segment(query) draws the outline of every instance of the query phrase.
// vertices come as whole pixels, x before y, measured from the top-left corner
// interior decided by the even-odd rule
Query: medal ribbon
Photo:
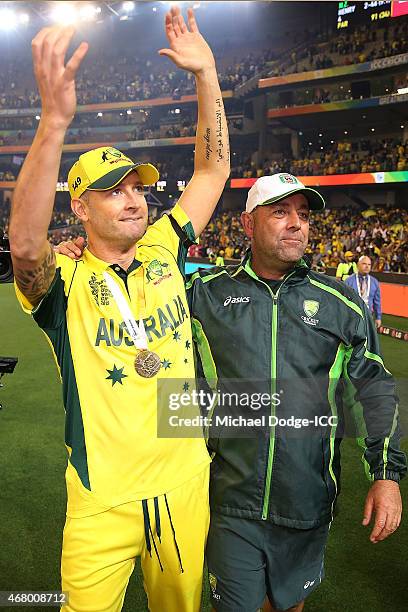
[[[131,337],[136,348],[140,350],[148,349],[148,341],[142,317],[139,319],[139,323],[137,323],[123,294],[115,280],[106,272],[104,272],[104,277],[110,291],[117,305],[125,324],[128,333]]]

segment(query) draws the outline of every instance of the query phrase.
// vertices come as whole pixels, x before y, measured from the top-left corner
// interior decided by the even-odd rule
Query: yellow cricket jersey
[[[358,271],[357,264],[354,262],[346,263],[348,262],[342,262],[338,264],[336,272],[336,277],[339,277],[344,281],[350,276]]]
[[[186,299],[183,273],[189,238],[194,239],[193,226],[182,209],[176,205],[170,217],[166,215],[148,228],[146,233],[137,245],[136,258],[126,273],[118,267],[98,259],[86,249],[78,262],[58,254],[56,275],[48,293],[35,310],[16,287],[17,295],[25,311],[31,313],[50,341],[61,374],[66,415],[65,438],[69,456],[66,474],[68,494],[68,516],[75,517],[91,515],[126,502],[158,496],[186,482],[206,466],[210,461],[203,438],[158,438],[157,433],[157,378],[174,379],[181,393],[188,390],[195,375],[192,345],[190,316]],[[136,321],[143,317],[150,350],[160,355],[161,368],[157,376],[149,379],[141,377],[134,369],[136,349],[126,330],[123,319],[103,277],[105,271],[112,275],[128,301]]]

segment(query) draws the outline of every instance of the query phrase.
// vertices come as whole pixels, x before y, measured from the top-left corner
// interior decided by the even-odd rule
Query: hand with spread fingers
[[[401,522],[402,508],[402,504],[400,491],[398,483],[390,480],[376,480],[368,492],[365,504],[364,512],[363,525],[366,526],[370,523],[374,512],[375,518],[374,526],[370,535],[370,541],[375,544],[385,539],[397,530]]]
[[[168,56],[178,67],[192,72],[196,74],[207,69],[215,69],[215,62],[213,54],[209,46],[199,31],[192,9],[188,9],[188,26],[186,23],[178,7],[172,7],[170,12],[167,12],[165,22],[166,34],[171,48],[165,48],[160,50],[158,54]]]
[[[58,27],[43,28],[35,37],[32,42],[32,48],[34,71],[38,86],[42,104],[42,113],[41,118],[56,127],[66,129],[73,119],[76,109],[75,76],[80,65],[88,50],[88,44],[84,42],[80,44],[65,65],[65,59],[66,53],[75,31],[73,27]]]

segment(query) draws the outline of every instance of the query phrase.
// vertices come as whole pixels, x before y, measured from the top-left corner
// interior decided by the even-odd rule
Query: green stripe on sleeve
[[[203,329],[201,322],[195,318],[192,318],[192,328],[193,336],[196,341],[198,350],[203,367],[205,378],[211,389],[215,390],[217,386],[218,376],[215,361],[214,361],[208,339]]]
[[[364,355],[367,358],[375,361],[379,363],[384,369],[387,373],[391,375],[391,372],[386,368],[382,358],[378,355],[369,351],[366,348]]]
[[[343,368],[343,364],[346,352],[346,346],[341,342],[338,347],[334,361],[330,369],[329,374],[328,399],[331,410],[332,416],[338,417],[337,404],[336,406],[335,395]],[[331,426],[330,437],[330,449],[329,472],[335,486],[336,495],[337,495],[338,487],[337,480],[333,469],[334,449],[337,424]],[[333,513],[333,506],[332,508],[332,515]]]
[[[389,437],[385,438],[384,442],[383,455],[383,461],[384,465],[383,470],[383,477],[385,480],[386,476],[386,471],[388,463],[388,449],[390,440],[394,434],[397,426],[398,412],[398,404],[394,412],[394,416],[390,434]]]
[[[362,311],[360,307],[350,300],[341,294],[340,292],[333,288],[325,285],[308,277],[311,284],[312,284],[329,293],[333,295],[343,302],[347,306],[353,310],[363,318],[364,316]]]
[[[364,409],[361,402],[355,402],[355,394],[357,390],[350,379],[347,368],[349,362],[351,358],[353,349],[349,346],[344,365],[344,375],[346,382],[346,386],[345,397],[347,406],[351,409],[354,420],[357,426],[358,432],[360,435],[356,439],[358,445],[363,451],[361,458],[366,476],[369,481],[373,481],[374,477],[370,471],[370,465],[366,459],[365,454],[367,447],[365,443],[365,438],[368,437],[368,432],[364,417]]]

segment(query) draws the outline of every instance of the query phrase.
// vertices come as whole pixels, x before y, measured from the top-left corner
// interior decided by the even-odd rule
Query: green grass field
[[[0,391],[0,401],[5,405],[0,414],[0,590],[57,590],[59,586],[59,559],[65,507],[64,473],[66,458],[64,443],[64,415],[56,369],[47,343],[43,335],[17,305],[11,285],[2,285],[0,289],[0,355],[18,356],[19,362],[14,374],[4,378],[5,388]],[[339,512],[333,524],[326,556],[326,578],[323,584],[308,600],[307,612],[402,612],[408,609],[407,583],[408,573],[408,521],[404,522],[397,533],[387,541],[374,546],[368,540],[369,531],[361,526],[363,505],[368,486],[360,460],[360,452],[353,440],[346,440],[343,445],[343,487],[338,506]],[[404,378],[408,378],[408,343],[382,336],[381,341],[387,367],[401,380],[401,411],[407,432],[408,422],[406,418],[408,395]],[[147,610],[139,568],[136,569],[129,585],[124,608],[126,612]],[[384,316],[384,324],[408,329],[408,320]],[[403,497],[408,503],[408,478],[401,486]],[[209,610],[207,587],[204,594],[203,610]],[[404,448],[408,452],[408,444],[404,438]]]

